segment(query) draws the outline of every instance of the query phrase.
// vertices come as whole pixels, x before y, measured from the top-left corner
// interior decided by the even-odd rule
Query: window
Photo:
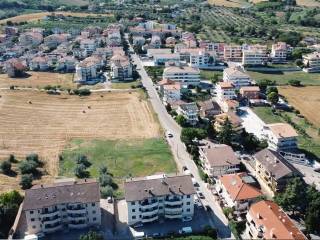
[[[32,228],[35,229],[37,227],[33,225]]]
[[[190,195],[187,195],[187,198],[190,198]]]
[[[92,214],[96,214],[96,211],[92,211]]]
[[[136,219],[136,216],[132,216],[132,219]]]
[[[131,205],[135,205],[135,202],[131,202]]]
[[[190,202],[186,202],[186,205],[190,205]]]
[[[32,222],[36,219],[33,218],[31,218],[31,222]]]
[[[135,212],[135,209],[132,209],[132,212]]]
[[[190,208],[187,208],[186,211],[189,212],[190,212]]]
[[[94,218],[93,217],[93,221],[96,221],[98,219]]]
[[[30,214],[33,214],[35,212],[31,211],[30,210]]]
[[[63,208],[62,211],[66,211],[66,208]]]
[[[95,203],[94,203],[91,204],[93,208],[95,205]]]

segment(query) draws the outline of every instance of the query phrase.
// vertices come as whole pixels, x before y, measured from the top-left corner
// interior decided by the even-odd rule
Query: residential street
[[[137,65],[137,70],[141,76],[142,82],[147,91],[154,110],[157,114],[160,122],[165,131],[170,131],[174,136],[168,141],[171,147],[178,167],[180,172],[182,170],[182,166],[186,166],[191,172],[194,176],[197,181],[200,185],[201,190],[205,196],[205,200],[203,201],[203,205],[210,206],[214,213],[209,224],[217,228],[218,232],[218,236],[221,238],[231,238],[231,232],[228,226],[228,222],[221,209],[218,203],[215,201],[213,196],[209,189],[206,188],[205,183],[201,179],[199,175],[197,167],[186,150],[184,145],[180,139],[181,128],[172,118],[167,112],[154,87],[152,81],[149,77],[144,68],[140,59],[136,54],[131,54],[133,63]]]

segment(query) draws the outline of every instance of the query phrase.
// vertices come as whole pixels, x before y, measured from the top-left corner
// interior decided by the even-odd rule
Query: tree
[[[33,161],[22,161],[19,165],[19,167],[21,174],[36,174],[37,172],[37,168],[38,164]]]
[[[25,190],[26,189],[30,189],[32,186],[33,177],[32,174],[25,174],[21,176],[21,179],[19,184],[21,187],[21,188]]]
[[[217,138],[220,143],[230,145],[234,136],[234,132],[233,129],[232,124],[229,119],[230,118],[226,118],[226,119],[223,124],[221,129],[219,133],[218,131]]]
[[[82,164],[87,168],[91,166],[92,165],[90,161],[88,160],[87,156],[81,154],[81,155],[78,156],[76,161],[78,165]]]
[[[188,145],[188,144],[192,144],[192,140],[196,139],[200,140],[204,139],[207,135],[206,131],[204,129],[194,128],[183,128],[181,132],[181,141]]]
[[[306,203],[307,201],[308,205],[306,212],[305,224],[306,228],[309,233],[318,232],[319,234],[320,230],[320,224],[319,226],[320,218],[320,193],[316,188],[314,185],[308,187],[307,192],[307,198]]]
[[[284,209],[288,211],[292,211],[293,215],[294,215],[296,211],[304,212],[306,208],[306,186],[302,179],[299,177],[295,177],[289,181],[284,192],[276,195],[275,198],[276,203],[278,204]]]
[[[0,166],[1,171],[5,174],[10,174],[12,170],[11,169],[12,165],[10,161],[8,160],[4,161],[3,161]]]
[[[41,163],[39,159],[39,158],[38,154],[33,153],[28,155],[27,154],[26,160],[28,161],[32,161],[39,164]]]
[[[89,231],[89,232],[80,236],[79,240],[103,240],[103,236],[100,234],[94,231]]]
[[[19,206],[23,200],[23,197],[16,191],[14,190],[9,192],[1,194],[0,195],[0,234],[1,238],[7,238],[8,234],[9,231],[12,226],[19,208]]]
[[[88,170],[87,172],[87,168],[86,166],[82,164],[78,164],[75,169],[74,172],[75,176],[79,178],[89,178],[90,176],[90,174]]]
[[[279,100],[279,96],[277,92],[272,92],[268,94],[267,97],[268,101],[270,101],[273,105],[277,104]]]
[[[263,79],[257,83],[262,92],[265,92],[268,86],[270,86],[275,85],[275,81],[273,81],[269,79]]]
[[[301,86],[301,81],[299,80],[292,80],[294,79],[288,81],[288,83],[292,86],[297,87]]]
[[[18,161],[14,158],[16,157],[12,154],[10,154],[8,160],[8,161],[12,163],[16,163]]]
[[[99,179],[100,186],[112,186],[113,182],[112,177],[106,173],[102,174],[100,174]]]
[[[267,87],[266,93],[267,95],[273,92],[279,93],[278,92],[278,91],[277,87],[273,86],[268,86],[270,87]]]
[[[108,174],[108,168],[105,166],[101,166],[99,169],[99,173],[100,175],[103,174]]]
[[[110,186],[104,186],[100,188],[101,197],[104,198],[112,197],[113,195],[113,188]]]
[[[178,115],[175,119],[178,124],[183,127],[187,125],[187,122],[186,118],[182,115]]]

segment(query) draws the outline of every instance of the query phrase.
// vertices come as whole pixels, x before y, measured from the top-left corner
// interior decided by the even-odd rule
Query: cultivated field
[[[27,72],[29,76],[30,77],[22,78],[10,78],[5,74],[0,74],[0,88],[8,88],[13,85],[15,86],[24,87],[29,88],[27,87],[38,88],[43,88],[48,85],[54,86],[58,86],[59,85],[64,88],[69,88],[73,89],[77,86],[73,81],[73,74],[69,73],[70,74],[64,74],[45,72]]]
[[[27,154],[33,152],[38,153],[45,162],[47,173],[55,177],[58,173],[58,156],[63,150],[68,142],[74,139],[92,140],[93,139],[107,139],[111,140],[124,139],[135,139],[160,137],[161,133],[159,125],[152,110],[147,101],[143,101],[139,92],[125,93],[105,93],[93,94],[88,97],[82,97],[66,95],[53,96],[45,93],[35,91],[1,90],[0,107],[0,159],[6,159],[10,153],[21,159]],[[10,184],[10,182],[3,180],[0,186],[0,191],[7,188],[6,183]]]
[[[249,4],[244,0],[208,0],[209,3],[215,5],[219,6],[232,7],[239,7],[239,8]]]
[[[286,86],[284,86],[279,88],[281,94],[285,96],[290,104],[300,111],[302,115],[306,117],[307,119],[318,127],[320,127],[320,87],[318,86],[309,86],[307,87],[297,88]]]
[[[40,20],[49,15],[53,13],[47,12],[38,12],[40,13],[35,13],[25,14],[6,19],[0,20],[0,24],[4,24],[8,21],[16,22],[35,21]],[[61,14],[65,16],[83,17],[94,16],[110,16],[110,14],[98,14],[86,13],[70,12],[66,12],[60,11],[58,12],[53,12],[56,14]]]

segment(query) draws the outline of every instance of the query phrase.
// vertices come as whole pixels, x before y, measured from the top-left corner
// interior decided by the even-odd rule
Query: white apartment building
[[[85,61],[85,60],[76,65],[76,81],[80,82],[84,82],[96,79],[98,75],[97,74],[98,66],[96,62],[92,61]]]
[[[94,39],[82,39],[80,42],[80,49],[84,50],[83,51],[83,56],[85,57],[89,56],[95,51],[96,47],[96,43]]]
[[[173,83],[175,84],[171,84],[163,85],[163,102],[166,103],[170,103],[178,101],[181,99],[181,84],[179,83]]]
[[[230,82],[219,82],[216,86],[216,90],[217,100],[220,102],[224,102],[222,101],[227,100],[234,99],[236,97],[235,88]]]
[[[299,230],[285,212],[275,203],[268,200],[264,200],[259,202],[252,204],[246,216],[246,226],[245,233],[247,238],[254,239],[277,239],[300,240],[307,240],[306,236]]]
[[[308,72],[320,72],[320,52],[313,52],[315,53],[306,54],[308,55],[303,55],[303,62],[304,66],[303,71]]]
[[[211,178],[227,174],[238,172],[240,169],[240,162],[232,148],[230,146],[222,144],[215,144],[208,142],[204,145],[199,147],[199,151],[200,159],[203,171]]]
[[[200,72],[198,68],[194,68],[187,66],[169,66],[164,69],[163,75],[163,79],[169,79],[173,81],[182,83],[184,85],[188,86],[192,85],[195,86],[199,85],[200,81]]]
[[[253,46],[249,46],[247,49],[243,49],[242,56],[242,64],[243,66],[252,65],[262,65],[266,63],[268,59],[267,52],[267,48],[266,46],[258,45],[251,45]]]
[[[286,123],[274,123],[276,124],[271,124],[265,125],[262,131],[262,136],[268,141],[268,145],[269,149],[276,151],[282,151],[296,149],[297,147],[297,139],[298,135],[294,128],[290,125]]]
[[[190,61],[189,65],[192,67],[204,68],[210,66],[208,65],[213,65],[215,61],[214,57],[213,59],[213,56],[211,60],[210,55],[206,50],[200,50],[198,51],[192,51],[190,54]]]
[[[271,57],[273,62],[277,63],[281,63],[286,62],[287,56],[289,51],[291,51],[288,49],[291,49],[290,45],[284,42],[279,42],[275,44],[272,44],[272,48],[271,50],[270,57]]]
[[[118,54],[116,54],[110,59],[111,71],[112,80],[121,81],[127,81],[132,80],[132,73],[133,75],[132,65],[129,60],[127,56]]]
[[[228,207],[233,208],[237,211],[244,212],[242,211],[247,211],[250,205],[263,195],[258,188],[257,188],[251,183],[255,183],[254,179],[250,176],[243,172],[244,173],[227,174],[219,177],[216,183],[216,189],[218,193],[225,201]]]
[[[94,179],[84,179],[86,180],[69,181],[43,185],[36,185],[31,188],[32,189],[26,190],[22,210],[26,217],[27,229],[27,234],[48,233],[52,233],[59,230],[80,229],[92,226],[98,226],[101,224],[100,193],[99,184]]]
[[[30,45],[35,46],[41,44],[43,40],[43,37],[42,33],[36,32],[24,32],[26,33],[22,33],[19,37],[19,43],[22,45],[26,46]]]
[[[149,48],[148,50],[147,48],[147,55],[149,58],[153,58],[156,55],[167,54],[171,54],[172,52],[170,48],[163,48],[157,49],[153,48]]]
[[[168,176],[164,174],[149,176],[143,178],[129,179],[124,183],[125,195],[125,199],[127,204],[128,216],[128,224],[133,225],[137,223],[147,223],[156,221],[160,219],[181,219],[184,217],[192,217],[194,213],[194,198],[195,190],[190,175],[180,175]]]
[[[230,83],[238,89],[239,89],[244,86],[248,86],[251,85],[251,80],[250,76],[245,73],[244,72],[242,69],[235,67],[230,67],[223,70],[223,81],[226,82]]]
[[[192,102],[193,103],[187,103],[179,105],[178,110],[177,108],[177,113],[185,117],[186,120],[189,124],[194,126],[195,125],[199,122],[199,110],[196,103]]]

